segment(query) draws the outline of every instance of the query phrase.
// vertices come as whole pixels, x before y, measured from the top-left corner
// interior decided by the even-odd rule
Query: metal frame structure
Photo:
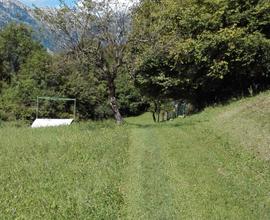
[[[37,102],[36,115],[36,119],[40,118],[39,117],[39,100],[57,101],[73,101],[74,103],[73,112],[74,110],[73,117],[74,121],[76,118],[76,108],[77,100],[72,98],[68,98],[54,97],[37,97]]]

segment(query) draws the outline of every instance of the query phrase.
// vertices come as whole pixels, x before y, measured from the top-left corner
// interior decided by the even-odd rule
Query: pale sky
[[[40,7],[57,7],[59,4],[59,0],[18,0],[25,4],[29,6],[33,6],[34,5]],[[120,4],[124,5],[129,4],[127,5],[131,5],[135,2],[139,0],[117,0]],[[70,5],[72,5],[74,2],[74,0],[66,0],[66,3]]]
[[[57,7],[59,5],[59,1],[57,0],[18,0],[25,4],[29,6],[31,6],[35,5],[39,7]],[[69,4],[71,4],[75,1],[71,0],[67,0],[65,1]]]

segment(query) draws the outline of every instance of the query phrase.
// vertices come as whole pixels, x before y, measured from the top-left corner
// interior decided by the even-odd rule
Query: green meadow
[[[113,121],[78,123],[68,127],[33,129],[23,125],[2,123],[0,130],[0,219],[270,219],[270,93],[266,92],[254,97],[232,102],[226,105],[208,108],[202,112],[191,116],[157,124],[153,123],[150,114],[126,119],[124,126],[117,126]]]

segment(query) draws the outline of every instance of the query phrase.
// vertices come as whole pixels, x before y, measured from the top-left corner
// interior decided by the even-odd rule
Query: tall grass
[[[6,126],[0,130],[1,141],[0,142],[0,219],[117,219],[120,215],[120,211],[124,201],[120,185],[123,174],[123,169],[126,163],[127,157],[126,153],[128,145],[128,137],[124,127],[116,127],[113,122],[75,125],[69,127],[40,129],[18,128],[11,126]]]

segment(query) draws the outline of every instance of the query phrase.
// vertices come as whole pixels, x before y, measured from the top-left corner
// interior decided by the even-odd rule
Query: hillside
[[[0,26],[3,26],[10,22],[22,22],[30,26],[34,27],[38,26],[37,22],[31,13],[31,12],[30,8],[29,8],[20,2],[15,0],[0,0]]]
[[[30,27],[34,30],[34,36],[36,40],[41,41],[44,46],[52,50],[54,49],[55,45],[54,40],[52,34],[48,32],[50,31],[45,31],[46,24],[44,24],[40,22],[35,18],[33,10],[25,5],[19,1],[15,0],[0,0],[0,29],[10,23],[10,22],[21,23],[25,24]],[[43,29],[42,33],[39,31]]]
[[[3,124],[0,129],[0,211],[0,218],[55,219],[188,219],[270,219],[270,199],[269,195],[270,181],[270,91],[254,97],[243,99],[223,106],[211,107],[196,115],[158,124],[152,123],[150,114],[145,114],[139,117],[129,118],[124,126],[116,126],[112,121],[84,123],[62,128],[32,129]]]

